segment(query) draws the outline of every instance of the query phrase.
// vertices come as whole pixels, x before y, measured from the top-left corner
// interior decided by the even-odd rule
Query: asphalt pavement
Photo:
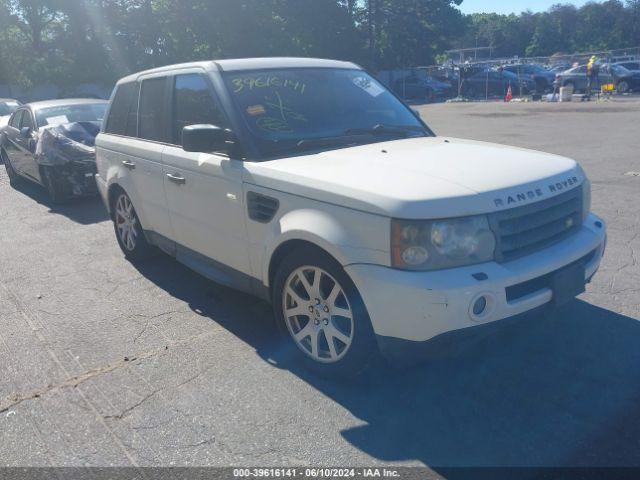
[[[461,350],[438,357],[417,368],[399,372],[381,364],[358,381],[343,383],[319,379],[292,362],[276,336],[268,304],[217,285],[164,256],[137,266],[125,261],[117,245],[111,224],[99,199],[79,200],[63,206],[51,205],[39,187],[28,185],[12,190],[3,168],[0,174],[0,465],[13,466],[306,466],[426,465],[436,472],[452,466],[640,466],[640,264],[640,99],[619,99],[608,103],[550,104],[443,104],[418,107],[425,119],[438,134],[504,143],[566,155],[579,160],[593,181],[593,210],[608,222],[609,244],[600,272],[579,299],[554,315],[538,316],[508,325]]]

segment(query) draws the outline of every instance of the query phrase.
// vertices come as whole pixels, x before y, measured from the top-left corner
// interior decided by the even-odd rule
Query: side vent
[[[248,214],[250,219],[262,223],[268,223],[273,219],[279,208],[279,200],[253,192],[248,192],[247,196]]]

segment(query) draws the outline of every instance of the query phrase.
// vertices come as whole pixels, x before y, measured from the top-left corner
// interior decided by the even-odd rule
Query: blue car
[[[531,79],[523,77],[518,78],[518,76],[508,71],[485,70],[476,73],[464,79],[462,86],[462,94],[467,97],[472,98],[481,98],[487,96],[493,97],[506,95],[507,89],[511,86],[513,95],[516,96],[520,94],[529,94],[536,91],[536,83]]]
[[[421,76],[414,75],[398,80],[393,83],[393,91],[400,97],[404,99],[431,102],[450,97],[453,90],[450,84],[445,83],[428,76]]]

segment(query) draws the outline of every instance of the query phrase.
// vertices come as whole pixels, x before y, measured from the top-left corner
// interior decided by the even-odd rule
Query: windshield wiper
[[[422,127],[416,126],[386,126],[378,124],[371,128],[355,128],[346,130],[343,135],[339,135],[327,137],[320,137],[304,139],[297,141],[289,141],[275,142],[270,152],[272,154],[282,154],[293,151],[303,151],[316,149],[345,147],[376,142],[372,137],[391,136],[403,138],[407,138],[410,133],[424,135],[427,133]]]
[[[317,148],[357,144],[361,142],[357,141],[367,137],[367,133],[344,133],[346,135],[329,137],[304,139],[300,141],[295,145],[298,150],[303,150],[311,148]]]
[[[355,128],[345,131],[345,135],[352,135],[356,134],[365,135],[367,134],[372,135],[397,135],[401,137],[408,137],[410,133],[426,133],[422,127],[414,126],[389,126],[381,124],[377,124],[370,128]]]

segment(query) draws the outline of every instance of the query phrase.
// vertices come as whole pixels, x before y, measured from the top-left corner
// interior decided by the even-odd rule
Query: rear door
[[[203,70],[195,69],[176,75],[172,80],[172,145],[167,146],[163,154],[165,188],[171,222],[177,242],[184,247],[243,273],[250,273],[244,218],[244,203],[242,193],[242,179],[243,161],[228,158],[222,154],[209,154],[185,152],[182,148],[182,131],[185,126],[197,124],[210,124],[225,128],[229,126],[228,122],[208,77]]]
[[[5,129],[5,138],[3,146],[6,153],[13,168],[16,172],[21,173],[21,167],[19,155],[20,151],[16,142],[20,134],[20,125],[22,117],[26,109],[20,109],[15,112],[10,119],[6,128]]]
[[[99,169],[101,173],[110,177],[106,170],[117,171],[117,182],[129,195],[140,217],[145,230],[152,231],[170,239],[173,236],[168,213],[163,183],[162,153],[165,148],[168,137],[167,115],[168,101],[168,79],[166,75],[144,77],[136,82],[119,85],[111,105],[104,133],[99,136]]]

